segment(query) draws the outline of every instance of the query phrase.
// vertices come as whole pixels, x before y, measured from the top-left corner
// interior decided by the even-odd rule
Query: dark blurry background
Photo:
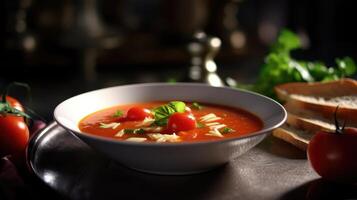
[[[269,47],[282,27],[286,27],[298,33],[303,42],[305,49],[294,53],[294,57],[323,61],[332,66],[335,57],[350,56],[357,59],[356,3],[352,1],[324,0],[239,0],[232,1],[224,0],[50,0],[3,0],[1,15],[4,20],[2,24],[3,36],[3,57],[1,61],[0,86],[15,80],[29,83],[32,87],[33,102],[31,107],[50,121],[54,107],[63,100],[79,93],[98,88],[129,83],[177,80],[176,81],[186,80],[191,57],[187,47],[196,31],[203,31],[207,34],[219,37],[222,41],[221,49],[215,59],[218,66],[218,73],[222,78],[231,77],[239,81],[246,82],[254,81]]]

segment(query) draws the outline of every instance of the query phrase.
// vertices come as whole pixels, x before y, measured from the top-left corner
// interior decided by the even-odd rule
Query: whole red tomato
[[[336,133],[321,131],[314,135],[308,146],[307,152],[308,154],[308,158],[314,170],[323,178],[334,181],[341,182],[353,183],[353,182],[357,183],[357,128],[351,128],[339,129],[338,127]]]
[[[18,156],[21,157],[25,150],[27,143],[29,139],[29,130],[27,125],[22,117],[9,114],[5,113],[0,113],[0,157],[8,155],[12,155],[16,157]],[[7,96],[6,99],[9,102],[10,106],[22,111],[24,110],[20,102],[15,99],[11,97]]]
[[[7,115],[9,116],[0,116],[0,157],[7,156],[5,155],[10,155],[19,156],[24,153],[27,143],[29,139],[29,130],[27,126],[22,117],[15,116],[11,116]]]

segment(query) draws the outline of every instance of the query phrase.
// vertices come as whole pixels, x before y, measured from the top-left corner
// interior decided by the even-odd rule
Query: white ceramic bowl
[[[165,83],[153,83],[149,84],[143,84],[127,85],[107,88],[85,93],[66,100],[57,106],[54,112],[54,117],[58,124],[59,124],[93,148],[127,167],[151,173],[164,174],[190,174],[205,171],[216,167],[226,163],[244,153],[259,143],[273,129],[278,127],[284,123],[287,115],[285,109],[277,102],[267,97],[255,93],[234,89],[222,87],[214,87],[202,84],[182,83],[169,84]],[[150,101],[159,101],[162,100],[177,100],[203,102],[242,108],[258,116],[263,121],[264,125],[262,130],[242,137],[205,142],[167,143],[139,143],[124,141],[120,141],[84,133],[79,130],[78,124],[81,119],[89,114],[102,109],[121,104]]]

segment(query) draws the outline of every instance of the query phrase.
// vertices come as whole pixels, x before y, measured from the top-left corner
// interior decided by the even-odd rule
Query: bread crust
[[[342,80],[320,83],[289,83],[276,86],[275,89],[277,95],[279,99],[286,102],[290,104],[291,107],[298,109],[311,111],[320,115],[321,115],[327,119],[333,119],[334,113],[337,106],[339,106],[338,113],[338,118],[341,120],[346,120],[347,125],[352,126],[357,126],[357,104],[352,104],[348,106],[343,101],[334,103],[329,102],[318,99],[321,98],[332,98],[344,96],[357,96],[357,81],[352,79],[340,79]],[[317,100],[310,100],[315,97]]]
[[[292,144],[302,150],[306,150],[310,140],[317,131],[334,131],[334,115],[337,106],[339,106],[337,116],[340,122],[346,121],[346,126],[357,127],[357,81],[352,79],[341,79],[341,80],[322,83],[289,83],[276,86],[275,91],[279,99],[285,103],[284,107],[285,107],[288,113],[288,117],[286,122],[282,127],[278,128],[273,131],[274,136]],[[340,97],[348,97],[347,99]]]
[[[296,99],[291,99],[290,98],[289,103],[293,106],[299,109],[312,111],[312,112],[320,114],[322,116],[327,119],[331,119],[332,122],[333,120],[335,111],[338,104],[334,106],[330,105],[319,104],[317,103],[303,101]],[[339,120],[342,121],[346,121],[347,126],[353,126],[357,124],[357,108],[351,109],[352,108],[341,107],[339,106],[337,114]]]
[[[323,130],[324,131],[334,131],[334,125],[329,123],[328,124],[324,121],[320,121],[316,119],[312,118],[301,117],[290,113],[289,112],[288,117],[286,123],[298,129],[305,130],[307,130],[311,132],[315,132]]]
[[[287,128],[283,126],[274,130],[272,134],[276,137],[285,141],[291,144],[304,151],[306,152],[309,141],[300,137],[299,137],[298,133],[287,129]]]
[[[311,83],[295,82],[278,85],[274,89],[279,99],[283,101],[287,101],[292,94],[311,96],[317,96],[329,98],[333,97],[353,95],[357,95],[357,81],[353,79],[345,78],[339,80],[327,82],[315,82]]]

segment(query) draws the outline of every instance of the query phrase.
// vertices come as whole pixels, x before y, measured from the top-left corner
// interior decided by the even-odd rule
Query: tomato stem
[[[2,103],[6,103],[6,97],[8,94],[10,90],[13,86],[19,86],[25,88],[27,92],[28,103],[32,102],[31,101],[31,89],[29,85],[25,83],[19,82],[12,82],[8,84],[5,89],[2,96]]]
[[[334,113],[335,129],[335,133],[338,134],[343,134],[344,129],[346,124],[346,121],[344,121],[342,127],[340,125],[338,121],[337,114],[339,106],[340,105],[337,105]]]
[[[27,119],[31,118],[29,115],[11,106],[10,103],[8,103],[6,98],[8,94],[11,87],[16,86],[24,87],[27,91],[28,98],[29,102],[31,100],[31,96],[30,94],[31,90],[28,84],[19,82],[11,82],[6,86],[4,91],[2,95],[2,98],[0,104],[0,115],[5,115],[9,114],[12,115],[25,117]]]

